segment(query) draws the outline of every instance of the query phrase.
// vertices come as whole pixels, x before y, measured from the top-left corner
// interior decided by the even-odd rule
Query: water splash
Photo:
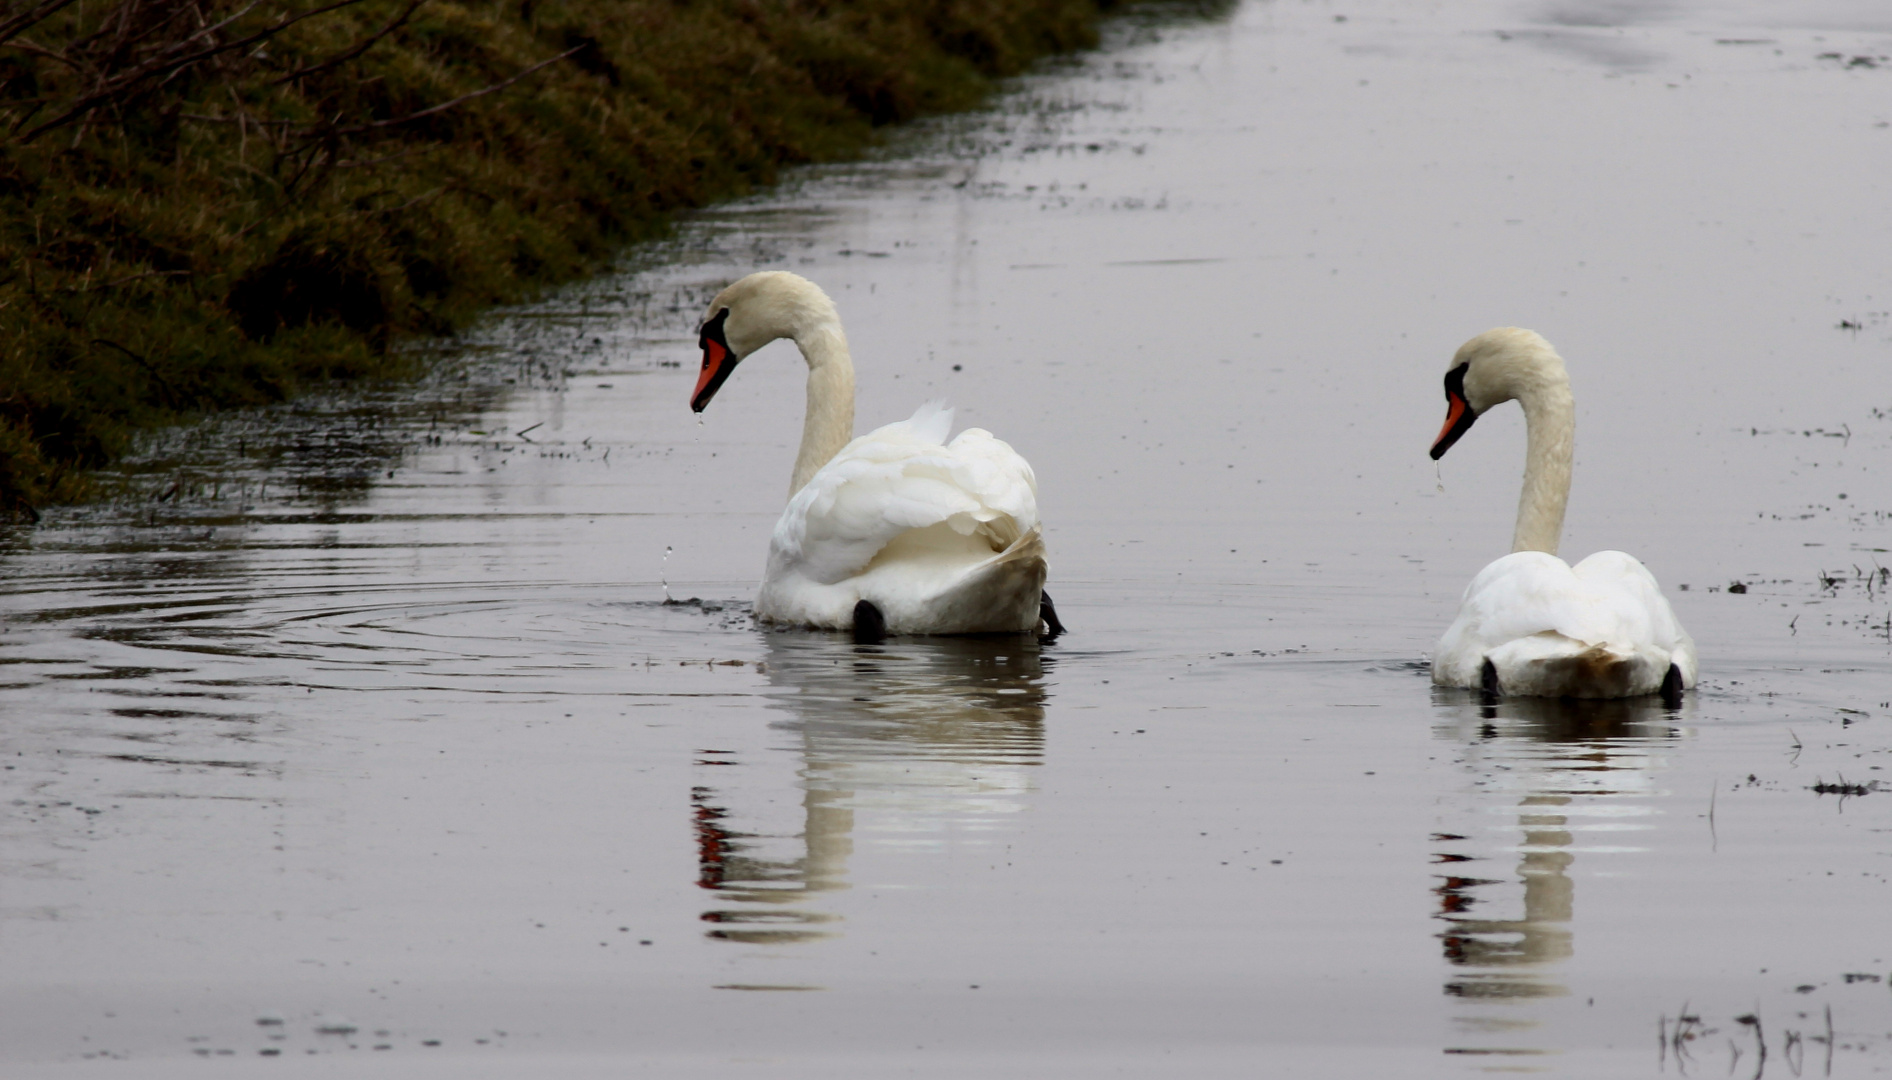
[[[673,546],[666,545],[662,562],[660,566],[660,581],[664,595],[664,604],[674,603],[667,585],[667,562],[673,551]]]

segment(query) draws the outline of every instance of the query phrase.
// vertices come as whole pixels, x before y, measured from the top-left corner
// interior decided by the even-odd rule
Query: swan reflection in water
[[[837,915],[819,910],[818,894],[849,887],[849,863],[858,842],[886,853],[948,857],[962,849],[1003,842],[1033,785],[1032,770],[1042,761],[1046,674],[1053,662],[1034,638],[1022,636],[895,638],[881,645],[857,646],[836,635],[786,631],[769,635],[766,670],[785,718],[770,726],[791,739],[750,751],[705,751],[698,765],[704,780],[691,793],[700,855],[698,884],[716,895],[716,905],[702,915],[712,938],[755,944],[784,944],[818,939],[833,933]]]
[[[1517,697],[1486,705],[1472,692],[1434,688],[1435,702],[1446,715],[1435,734],[1457,746],[1459,769],[1470,781],[1447,800],[1456,807],[1433,838],[1440,941],[1449,969],[1443,992],[1466,1003],[1457,1021],[1462,1032],[1489,1035],[1538,1027],[1541,1021],[1510,1007],[1567,994],[1559,969],[1574,953],[1575,884],[1570,873],[1578,855],[1606,863],[1613,855],[1640,850],[1637,834],[1651,829],[1657,776],[1666,768],[1662,755],[1678,736],[1682,713],[1665,708],[1656,697],[1585,701]],[[1538,1054],[1544,1049],[1458,1047],[1456,1053]],[[1509,874],[1497,867],[1515,858]]]

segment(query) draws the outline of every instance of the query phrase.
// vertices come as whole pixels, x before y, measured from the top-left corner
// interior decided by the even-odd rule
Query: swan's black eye
[[[712,341],[726,349],[728,348],[726,338],[725,325],[729,312],[729,308],[722,308],[699,328],[699,348],[707,350]]]
[[[1463,382],[1469,366],[1469,363],[1462,363],[1448,371],[1444,379],[1444,387],[1448,401],[1455,397],[1463,400],[1465,396]]]

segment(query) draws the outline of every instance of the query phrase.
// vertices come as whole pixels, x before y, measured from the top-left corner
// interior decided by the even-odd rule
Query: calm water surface
[[[623,271],[493,319],[427,385],[222,422],[152,449],[146,504],[57,514],[0,545],[0,1070],[11,1076],[1295,1076],[1869,1076],[1892,1071],[1892,613],[1881,568],[1892,564],[1891,14],[1876,2],[1280,2],[1200,23],[1118,24],[1109,50],[1032,78],[995,114],[934,124],[868,165],[804,173],[789,189],[707,214]],[[837,297],[860,366],[862,430],[943,396],[1037,467],[1065,639],[889,641],[757,631],[746,613],[799,435],[802,369],[785,343],[747,363],[700,422],[687,409],[702,302],[755,267],[795,268]],[[1502,323],[1540,329],[1568,359],[1579,404],[1578,459],[1565,553],[1621,546],[1648,562],[1701,646],[1704,681],[1683,707],[1477,701],[1431,688],[1424,662],[1468,578],[1507,547],[1524,442],[1517,410],[1495,412],[1435,468],[1445,362],[1465,337]]]

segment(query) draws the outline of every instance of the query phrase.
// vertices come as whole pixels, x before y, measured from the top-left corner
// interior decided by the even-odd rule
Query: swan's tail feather
[[[1640,657],[1620,653],[1599,644],[1564,660],[1549,660],[1541,662],[1549,680],[1569,686],[1570,692],[1565,696],[1591,698],[1615,698],[1632,696],[1637,692],[1639,679],[1643,666]]]
[[[1608,643],[1588,644],[1549,632],[1511,641],[1489,653],[1486,662],[1494,668],[1506,695],[1595,699],[1628,697],[1659,692],[1671,665],[1655,662],[1641,651],[1621,648]]]
[[[992,564],[1030,560],[1044,561],[1045,555],[1042,528],[1035,526],[1024,533],[1019,532],[1016,521],[1007,516],[988,524],[988,534],[996,538],[1009,534],[1009,540],[993,557]],[[999,529],[1001,522],[1010,528]]]
[[[944,573],[916,591],[901,590],[876,598],[887,615],[889,633],[958,633],[988,631],[1029,631],[1038,628],[1040,602],[1047,573],[1042,531],[1035,527],[1018,536],[1008,547],[980,559],[940,568]]]

